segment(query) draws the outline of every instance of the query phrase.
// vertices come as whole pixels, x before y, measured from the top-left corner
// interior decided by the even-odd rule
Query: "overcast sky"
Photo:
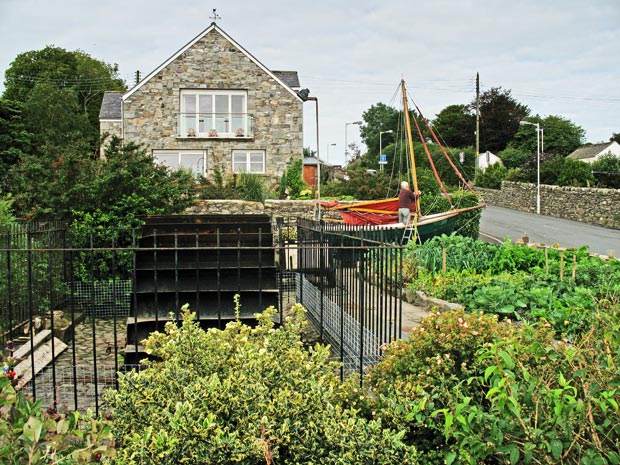
[[[319,99],[320,155],[325,160],[329,143],[329,162],[343,162],[346,130],[349,142],[359,142],[359,129],[345,123],[360,120],[364,111],[377,102],[398,105],[392,101],[400,79],[405,78],[410,93],[428,119],[448,105],[469,103],[475,96],[475,74],[480,72],[481,92],[497,86],[508,89],[519,102],[528,106],[533,114],[563,116],[585,129],[587,142],[607,141],[613,132],[620,132],[620,0],[444,0],[374,1],[360,0],[293,2],[280,0],[211,2],[178,0],[53,0],[0,0],[0,70],[2,74],[19,53],[54,45],[70,50],[80,49],[105,62],[118,64],[123,78],[131,85],[136,69],[145,76],[211,24],[212,8],[217,8],[219,27],[270,69],[298,71],[302,85]],[[304,146],[316,147],[314,104],[307,102],[304,114]]]

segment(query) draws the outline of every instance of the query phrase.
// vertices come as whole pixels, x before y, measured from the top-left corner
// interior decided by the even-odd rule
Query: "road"
[[[513,242],[519,240],[527,233],[530,242],[550,245],[557,244],[561,247],[575,248],[588,245],[591,252],[596,254],[620,257],[620,230],[608,228],[552,217],[494,206],[487,206],[482,213],[480,228],[481,239],[502,241],[508,236]]]

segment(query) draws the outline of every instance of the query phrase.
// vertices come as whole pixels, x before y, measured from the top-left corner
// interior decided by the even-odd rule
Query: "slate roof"
[[[290,88],[300,88],[300,84],[298,75],[296,71],[277,71],[273,70],[272,73],[282,81]]]
[[[612,145],[612,142],[607,142],[605,143],[601,143],[584,146],[577,149],[570,154],[569,154],[567,158],[575,159],[580,160],[593,158],[600,153],[605,151],[608,147]]]
[[[120,120],[122,117],[122,113],[121,104],[123,93],[121,92],[105,92],[103,98],[99,115],[99,120]]]

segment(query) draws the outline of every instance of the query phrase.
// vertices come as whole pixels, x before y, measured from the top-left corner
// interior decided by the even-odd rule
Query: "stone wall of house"
[[[291,157],[302,157],[302,101],[280,84],[216,30],[212,30],[143,85],[124,102],[124,135],[126,140],[142,144],[150,150],[205,150],[207,157],[207,175],[212,174],[216,166],[225,174],[232,172],[232,150],[266,150],[266,178],[272,182],[277,182]],[[181,89],[247,90],[247,111],[254,119],[254,137],[246,139],[232,138],[227,139],[190,137],[178,134]]]
[[[607,189],[553,186],[549,185],[540,185],[540,196],[541,214],[556,217],[620,229],[620,189]],[[477,192],[482,195],[488,204],[532,213],[536,212],[536,184],[503,181],[501,190],[476,188]]]
[[[108,134],[108,136],[101,145],[100,151],[100,155],[103,156],[105,149],[109,143],[112,136],[115,136],[122,139],[122,124],[120,120],[100,120],[100,134]]]

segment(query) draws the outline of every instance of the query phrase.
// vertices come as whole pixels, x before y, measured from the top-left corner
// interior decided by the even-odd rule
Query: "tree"
[[[502,161],[505,167],[508,169],[520,168],[529,161],[532,152],[528,150],[524,150],[520,148],[516,148],[511,145],[507,148],[499,152],[497,155]],[[533,151],[536,153],[536,150]]]
[[[480,140],[481,148],[496,153],[504,149],[519,129],[519,122],[529,115],[530,111],[528,107],[517,102],[511,95],[511,90],[504,90],[500,87],[494,87],[480,95]],[[476,102],[474,101],[469,105],[473,110],[476,106]]]
[[[609,140],[611,141],[609,142],[615,142],[613,141],[620,143],[620,132],[618,133],[613,133]]]
[[[76,217],[83,218],[88,215],[99,218],[99,226],[107,224],[129,227],[139,225],[138,217],[150,214],[180,213],[191,204],[194,181],[190,173],[183,171],[171,171],[166,167],[155,164],[152,156],[134,144],[122,144],[119,138],[112,138],[103,159],[93,159],[90,155],[89,146],[83,141],[76,141],[61,148],[45,146],[41,155],[29,155],[11,169],[11,185],[14,196],[17,215],[43,219],[57,219],[72,222]]]
[[[380,132],[390,130],[395,132],[391,134],[384,134],[381,139],[384,146],[395,140],[394,138],[400,125],[399,123],[402,118],[402,112],[393,107],[380,102],[372,106],[362,114],[364,123],[360,128],[360,135],[370,154],[379,155],[379,144]]]
[[[447,146],[454,147],[460,147],[473,146],[475,142],[475,128],[476,130],[475,116],[472,112],[470,106],[458,104],[459,105],[450,105],[439,112],[433,121],[433,129],[440,138]]]
[[[603,155],[591,165],[593,174],[601,185],[611,188],[620,189],[620,157],[609,153]]]
[[[32,89],[23,105],[23,115],[25,124],[37,137],[38,146],[49,145],[60,147],[71,141],[83,139],[89,140],[91,130],[87,115],[81,112],[77,96],[72,90],[59,88],[47,82],[38,82]]]
[[[5,190],[9,188],[6,182],[8,170],[21,159],[23,155],[30,152],[33,148],[33,144],[34,135],[27,128],[27,126],[23,119],[23,106],[20,102],[15,102],[4,99],[0,99],[0,179],[4,180],[0,186],[0,190]]]
[[[582,161],[569,158],[563,158],[563,162],[558,175],[557,184],[561,186],[588,187],[592,186],[596,181],[592,173],[590,164]]]
[[[76,111],[87,117],[89,122],[88,135],[92,146],[96,145],[99,130],[98,116],[104,91],[126,90],[124,82],[118,75],[118,66],[108,64],[93,58],[81,51],[68,51],[58,47],[48,46],[41,50],[29,51],[18,55],[5,72],[5,90],[2,96],[9,100],[25,103],[32,99],[32,93],[36,87],[45,84],[50,88],[74,93],[77,101]]]
[[[584,143],[585,131],[579,126],[567,119],[560,116],[550,115],[544,118],[537,115],[526,119],[528,121],[534,123],[539,123],[542,131],[544,144],[540,148],[541,152],[550,153],[566,156]],[[537,153],[537,147],[536,128],[530,125],[523,125],[519,129],[510,142],[508,147],[529,153]]]

